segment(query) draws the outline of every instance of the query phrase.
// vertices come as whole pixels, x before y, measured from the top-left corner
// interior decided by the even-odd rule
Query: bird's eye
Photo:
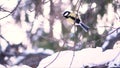
[[[65,11],[67,12],[64,12],[63,16],[67,18],[69,17],[67,16],[71,13],[69,11]]]
[[[64,15],[64,16],[68,16],[69,13],[67,11]]]

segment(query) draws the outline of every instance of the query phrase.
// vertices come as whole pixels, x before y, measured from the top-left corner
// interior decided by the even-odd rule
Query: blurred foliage
[[[17,11],[14,12],[13,17],[20,17],[21,21],[19,22],[15,22],[17,23],[21,26],[25,26],[24,25],[26,22],[30,27],[27,31],[27,29],[25,30],[32,45],[33,46],[37,46],[39,47],[52,49],[56,51],[59,50],[60,46],[59,44],[63,44],[66,43],[63,48],[64,49],[66,49],[72,46],[67,46],[68,43],[72,43],[68,41],[69,40],[74,41],[74,46],[79,43],[83,43],[79,46],[82,46],[83,48],[90,44],[90,48],[91,47],[101,46],[104,40],[106,35],[109,30],[105,30],[103,34],[99,34],[97,30],[98,19],[98,15],[102,16],[101,17],[101,19],[109,19],[107,18],[103,18],[107,13],[107,8],[109,3],[113,4],[112,3],[116,0],[64,0],[66,1],[62,0],[26,0],[18,7]],[[67,24],[67,22],[64,18],[62,14],[65,10],[69,10],[75,12],[73,11],[77,10],[77,6],[79,8],[78,13],[81,17],[82,21],[90,27],[90,28],[89,32],[85,32],[79,27],[77,27],[77,31],[74,32],[76,33],[71,32],[71,26]],[[42,34],[39,35],[39,32],[37,35],[37,33],[39,29],[42,29]],[[33,36],[35,36],[38,38],[34,40]],[[21,19],[23,18],[22,15],[25,15],[25,19]],[[101,23],[105,24],[104,20],[103,22],[102,20]],[[96,7],[92,8],[91,7],[92,5]],[[86,5],[87,5],[87,7],[83,6]],[[21,20],[25,20],[25,22],[23,21]],[[57,38],[54,36],[58,36]],[[63,43],[59,42],[62,41]],[[87,10],[85,9],[86,7],[87,9]],[[21,12],[24,11],[24,13]],[[59,21],[60,23],[60,24],[58,23]],[[61,25],[61,27],[58,26]],[[33,17],[32,15],[33,13]],[[23,22],[24,24],[22,24]],[[56,23],[56,27],[55,25]],[[105,26],[107,26],[106,24]],[[47,32],[46,30],[47,28]],[[79,3],[76,3],[77,2]],[[82,12],[83,11],[85,12]],[[58,24],[60,25],[57,25]]]

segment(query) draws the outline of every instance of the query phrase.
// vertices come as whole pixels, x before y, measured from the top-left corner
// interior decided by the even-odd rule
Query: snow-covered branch
[[[98,66],[102,65],[106,66],[105,65],[108,64],[107,66],[110,67],[114,67],[120,64],[120,58],[119,60],[120,56],[120,48],[116,49],[109,49],[103,52],[101,47],[96,47],[98,48],[86,48],[79,51],[75,51],[75,53],[73,61],[71,65],[71,68],[82,68],[87,66],[90,67]],[[51,56],[48,57],[42,60],[39,65],[38,68],[45,68],[43,67],[49,68],[54,68],[58,67],[63,68],[69,68],[70,66],[71,61],[73,56],[73,51],[69,51],[71,50],[67,51],[62,51],[54,62],[53,62],[47,67],[45,66],[48,64],[56,57],[59,52],[56,53]]]
[[[92,48],[86,48],[79,51],[73,51],[67,50],[69,51],[61,51],[60,53],[58,52],[42,60],[39,64],[38,68],[53,68],[57,67],[64,68],[70,68],[68,67],[75,68],[83,68],[87,66],[88,67],[96,67],[96,66],[100,67],[98,66],[107,67],[105,66],[110,67],[120,67],[120,48],[117,48],[113,49],[113,47],[116,41],[119,40],[120,36],[120,28],[119,28],[115,30],[110,32],[108,36],[107,35],[106,40],[103,44],[102,47]],[[59,57],[58,55],[59,53]],[[72,59],[73,57],[73,61]],[[52,64],[51,62],[52,60]],[[72,61],[72,65],[71,63]]]

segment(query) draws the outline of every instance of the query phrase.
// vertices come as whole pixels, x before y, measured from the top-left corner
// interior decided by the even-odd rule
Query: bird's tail
[[[80,24],[79,22],[80,27],[86,32],[88,32],[89,28],[90,27],[85,24],[81,22]]]

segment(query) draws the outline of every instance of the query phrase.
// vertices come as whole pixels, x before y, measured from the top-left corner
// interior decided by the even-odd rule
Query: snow
[[[119,48],[117,49],[109,49],[103,52],[101,47],[96,47],[98,48],[86,48],[79,51],[75,51],[75,53],[74,52],[69,50],[65,51],[61,51],[58,57],[56,59],[56,56],[57,56],[59,52],[56,53],[44,59],[40,62],[38,67],[36,68],[45,68],[43,67],[49,68],[53,68],[57,67],[64,68],[69,68],[71,61],[72,63],[71,68],[78,68],[86,66],[93,67],[91,66],[96,66],[104,64],[107,64],[109,62],[113,63],[112,62],[114,60],[114,63],[116,62],[120,62],[120,60],[118,59],[120,57],[119,52],[120,54],[120,50]],[[73,52],[75,54],[74,56],[73,62],[72,60],[73,56]],[[52,61],[54,62],[51,63],[51,60]],[[51,64],[49,65],[48,65],[50,62]],[[55,61],[52,60],[54,60],[55,58]],[[46,67],[47,64],[48,66]],[[117,56],[118,58],[116,58]],[[117,60],[115,60],[113,59],[115,59]]]

